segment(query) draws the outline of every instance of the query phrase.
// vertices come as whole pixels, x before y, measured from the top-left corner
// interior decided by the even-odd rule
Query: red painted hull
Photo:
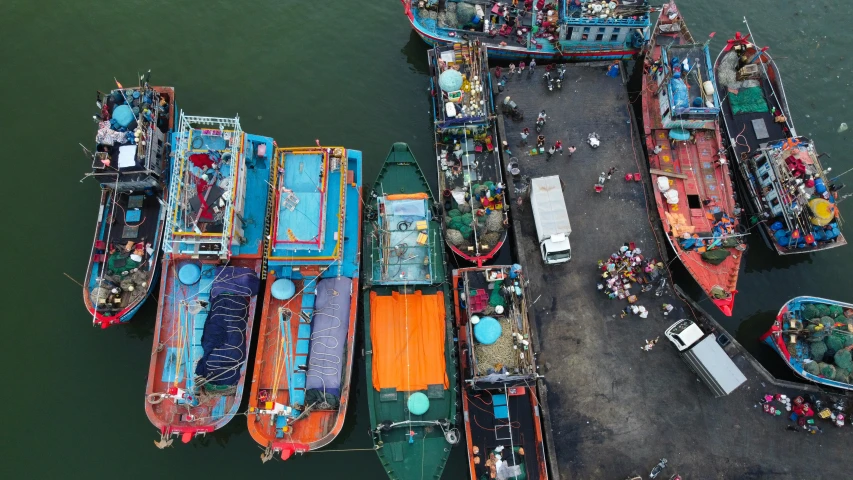
[[[738,220],[733,213],[735,204],[733,184],[728,165],[720,154],[723,150],[718,118],[713,121],[713,128],[690,130],[692,137],[689,141],[669,141],[671,128],[663,127],[657,83],[651,73],[643,72],[642,106],[644,130],[654,197],[663,228],[672,247],[685,267],[718,309],[726,316],[731,316],[737,291],[736,287],[743,251],[737,248],[728,248],[730,255],[717,266],[703,260],[701,250],[696,248],[684,249],[679,242],[685,233],[712,232],[718,221],[713,218],[714,212],[722,212],[732,219],[732,232]],[[655,25],[652,44],[648,55],[653,63],[662,57],[662,45],[683,45],[695,43],[680,18],[675,21],[681,23],[682,29],[676,33],[662,33],[659,27],[664,20]],[[678,192],[679,203],[670,205],[659,187],[658,180],[665,176],[668,180],[669,188]],[[665,19],[669,6],[665,5],[660,18]],[[661,37],[670,37],[667,42],[656,42]],[[715,295],[722,290],[725,298]],[[656,146],[663,148],[655,154]]]

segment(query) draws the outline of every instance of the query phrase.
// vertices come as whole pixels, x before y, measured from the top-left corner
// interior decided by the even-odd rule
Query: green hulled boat
[[[369,409],[373,438],[380,459],[390,479],[440,479],[452,445],[459,441],[459,433],[456,427],[456,362],[453,345],[452,308],[449,286],[445,278],[445,262],[440,223],[433,213],[434,198],[411,150],[406,143],[394,143],[374,185],[366,208],[363,255],[366,292],[364,302],[365,353]]]

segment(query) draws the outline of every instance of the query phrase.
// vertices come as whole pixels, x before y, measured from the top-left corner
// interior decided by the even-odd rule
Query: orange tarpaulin
[[[392,200],[415,199],[427,199],[428,197],[427,193],[419,192],[420,193],[406,194],[391,194],[386,196],[387,200]]]
[[[432,295],[425,295],[419,292],[405,295],[395,292],[390,296],[379,296],[373,291],[370,296],[370,324],[373,357],[372,368],[374,389],[394,388],[400,391],[426,390],[428,385],[442,384],[446,390],[449,384],[445,364],[445,306],[442,292]]]

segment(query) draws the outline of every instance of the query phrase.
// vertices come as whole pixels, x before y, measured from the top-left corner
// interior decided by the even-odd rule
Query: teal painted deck
[[[246,134],[244,146],[246,170],[246,188],[243,218],[243,235],[244,241],[237,245],[232,245],[232,255],[236,256],[247,255],[262,255],[264,231],[270,188],[270,169],[274,152],[273,138],[251,134]],[[266,153],[262,158],[256,154],[259,145],[266,145]]]

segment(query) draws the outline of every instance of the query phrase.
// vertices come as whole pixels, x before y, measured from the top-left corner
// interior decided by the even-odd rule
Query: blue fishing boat
[[[441,195],[440,211],[445,241],[452,252],[466,261],[481,266],[496,256],[506,241],[509,222],[505,198],[500,153],[488,61],[487,49],[480,41],[470,41],[447,47],[435,47],[428,54],[432,85],[438,184]]]
[[[157,446],[165,449],[177,435],[184,443],[222,427],[237,414],[242,396],[263,265],[271,190],[270,176],[274,142],[272,138],[244,133],[237,118],[187,116],[182,113],[174,138],[175,150],[163,247],[163,270],[146,393],[145,409],[149,419],[162,434]]]
[[[159,254],[165,220],[165,208],[168,192],[168,160],[170,148],[168,141],[173,125],[174,88],[150,86],[145,75],[139,87],[125,88],[117,82],[117,88],[105,95],[98,91],[97,103],[101,113],[94,118],[98,124],[95,151],[84,150],[92,159],[92,176],[100,182],[101,198],[93,244],[88,262],[83,298],[94,325],[104,328],[129,321],[149,296],[159,271]]]
[[[822,385],[847,390],[853,390],[853,360],[850,355],[853,348],[853,304],[811,296],[800,296],[790,300],[782,307],[769,331],[760,339],[774,349],[797,375],[807,380]]]
[[[362,167],[362,152],[341,147],[280,148],[276,151],[272,184],[275,188],[267,254],[268,272],[249,402],[248,428],[252,438],[264,448],[261,459],[266,462],[277,455],[282,459],[326,446],[340,433],[345,421],[350,392],[359,292]]]
[[[431,46],[446,46],[469,40],[480,40],[488,49],[489,57],[495,60],[527,61],[531,59],[553,61],[627,60],[636,56],[649,39],[650,7],[647,0],[612,0],[608,2],[589,0],[525,0],[521,1],[433,0],[401,0],[408,20],[419,36]]]

